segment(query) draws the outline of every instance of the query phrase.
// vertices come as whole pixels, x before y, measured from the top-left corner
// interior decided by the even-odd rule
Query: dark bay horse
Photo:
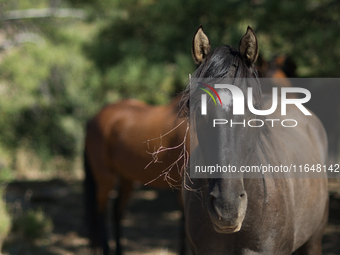
[[[256,35],[250,27],[240,41],[238,51],[230,46],[222,46],[210,51],[210,43],[201,26],[194,36],[192,52],[199,66],[192,76],[192,80],[183,95],[183,113],[190,121],[190,129],[196,141],[195,147],[191,144],[190,164],[183,176],[183,196],[186,230],[192,253],[198,255],[240,254],[244,255],[265,254],[307,254],[311,255],[322,254],[321,241],[328,216],[328,194],[326,173],[322,172],[312,178],[312,173],[306,171],[301,179],[292,174],[271,172],[258,174],[258,178],[247,178],[247,174],[238,171],[234,173],[225,173],[221,176],[196,178],[189,176],[195,165],[212,164],[217,163],[221,166],[235,166],[238,170],[242,166],[251,166],[270,165],[274,166],[285,165],[324,164],[327,156],[327,139],[323,126],[316,116],[306,116],[294,105],[288,105],[286,119],[299,119],[297,127],[286,128],[280,125],[274,128],[265,120],[282,118],[279,106],[270,116],[258,116],[246,108],[243,115],[233,115],[236,99],[230,96],[230,92],[222,88],[215,88],[218,94],[229,95],[229,101],[214,106],[213,100],[207,100],[206,115],[199,106],[203,104],[203,97],[193,97],[194,93],[199,91],[202,83],[192,82],[197,78],[227,78],[234,81],[233,85],[247,97],[247,91],[250,87],[254,93],[249,94],[256,109],[269,109],[271,105],[271,97],[262,95],[260,81],[254,68],[254,64],[258,55],[258,45]],[[232,126],[220,125],[212,126],[214,119],[227,119],[240,123],[242,118],[249,120],[256,118],[265,121],[264,126],[255,128],[239,125]]]
[[[296,77],[295,72],[296,67],[292,60],[284,55],[280,55],[268,62],[264,60],[261,56],[259,56],[255,66],[258,72],[258,76],[261,78],[271,78],[271,84],[261,84],[262,88],[262,93],[272,94],[272,87],[291,87],[292,85],[287,76],[290,78]],[[289,94],[289,98],[297,98],[297,95]]]
[[[292,78],[297,77],[296,72],[297,67],[293,60],[288,56],[284,55],[280,55],[275,57],[270,61],[269,62],[265,61],[261,55],[259,55],[255,66],[258,71],[258,76],[261,77],[282,78],[288,78],[286,77]]]
[[[136,181],[157,188],[168,188],[172,185],[181,186],[180,170],[184,163],[183,145],[187,127],[186,120],[179,120],[178,115],[180,98],[175,98],[170,104],[162,106],[151,106],[136,100],[125,100],[108,106],[103,109],[92,119],[88,123],[86,132],[84,157],[85,171],[86,176],[84,184],[86,209],[89,234],[92,249],[95,254],[109,254],[107,227],[105,215],[107,202],[110,190],[116,187],[118,195],[115,201],[113,219],[116,235],[116,254],[122,254],[122,248],[120,242],[121,230],[120,223],[122,215],[132,190],[132,183]],[[157,158],[153,158],[152,152],[156,152]]]

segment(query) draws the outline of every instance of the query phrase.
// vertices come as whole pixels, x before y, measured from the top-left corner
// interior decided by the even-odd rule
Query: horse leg
[[[180,191],[179,190],[178,195],[179,203],[181,210],[180,226],[179,233],[179,255],[185,255],[186,253],[186,233],[185,226],[184,211],[184,207],[182,197],[182,192]]]
[[[99,213],[98,216],[97,220],[98,224],[98,240],[100,244],[101,248],[98,253],[98,255],[109,255],[109,251],[110,251],[108,243],[108,238],[106,222],[106,214],[104,213]]]
[[[307,242],[293,253],[293,255],[322,255],[322,238],[328,221],[329,201],[328,201],[326,205],[324,216],[319,228],[318,229]]]
[[[100,244],[99,244],[97,235],[96,235],[98,227],[97,211],[96,188],[95,182],[89,164],[85,151],[84,152],[84,168],[85,170],[84,189],[85,215],[85,225],[87,225],[88,236],[90,241],[90,245],[92,253],[90,254],[96,254],[96,251]]]
[[[107,197],[106,192],[101,189],[97,189],[95,184],[93,180],[87,175],[84,183],[85,193],[86,219],[86,223],[88,226],[88,233],[90,241],[90,246],[92,251],[91,254],[97,255],[102,254],[106,255],[109,254],[109,250],[107,234],[105,220],[105,214],[106,206],[102,205],[103,201],[99,201],[98,197]]]
[[[102,251],[99,253],[105,255],[109,255],[109,250],[107,226],[106,217],[107,202],[109,194],[109,193],[113,187],[116,179],[114,175],[109,175],[111,176],[105,176],[108,178],[102,179],[102,180],[97,186],[97,240],[98,244],[102,247]]]
[[[98,180],[96,180],[94,175],[88,158],[84,150],[84,163],[85,175],[84,186],[85,214],[86,224],[88,228],[88,232],[90,243],[91,250],[91,254],[97,255],[104,254],[108,254],[109,250],[107,242],[107,237],[105,225],[105,214],[107,197],[110,190],[104,189],[105,185],[98,185]],[[111,178],[106,178],[105,184],[109,180],[109,185],[114,183],[114,176]]]
[[[185,255],[186,253],[186,238],[185,225],[185,221],[183,209],[182,208],[181,212],[180,227],[180,243],[179,255]]]
[[[122,179],[119,186],[117,198],[115,199],[114,204],[113,222],[115,227],[115,233],[116,249],[115,254],[118,255],[122,255],[122,246],[120,240],[122,233],[121,221],[123,214],[124,211],[126,207],[132,191],[133,190],[132,186],[132,182],[125,179]]]

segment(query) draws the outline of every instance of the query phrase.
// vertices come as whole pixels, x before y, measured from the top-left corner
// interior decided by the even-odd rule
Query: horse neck
[[[165,105],[159,106],[160,111],[162,114],[163,123],[168,127],[175,127],[185,119],[178,116],[181,108],[180,101],[181,103],[181,96],[176,96],[169,104]]]
[[[159,116],[158,121],[162,128],[162,135],[165,135],[163,139],[167,139],[172,146],[176,146],[183,141],[185,137],[187,128],[187,124],[186,118],[180,118],[179,116],[181,96],[176,96],[170,103],[166,105],[158,106],[155,108],[157,116]]]
[[[172,99],[172,100],[168,105],[168,109],[174,113],[174,114],[178,115],[179,112],[181,108],[181,100],[182,96],[181,95],[177,95],[176,97]]]

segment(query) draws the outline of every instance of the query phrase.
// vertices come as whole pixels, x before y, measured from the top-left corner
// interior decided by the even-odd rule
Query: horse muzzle
[[[247,196],[245,192],[235,200],[231,201],[227,201],[222,197],[218,197],[210,196],[208,200],[208,212],[214,228],[216,232],[221,233],[234,233],[240,231],[245,216],[247,205]]]
[[[218,226],[218,225],[213,223],[214,230],[219,233],[226,234],[232,233],[236,233],[236,232],[240,231],[241,227],[242,227],[242,223],[241,222],[238,226],[234,227],[228,227]]]

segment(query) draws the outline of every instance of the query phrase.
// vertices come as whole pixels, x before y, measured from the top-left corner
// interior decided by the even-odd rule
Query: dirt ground
[[[15,236],[11,235],[7,238],[4,249],[3,254],[42,255],[67,255],[71,254],[80,255],[89,254],[83,221],[83,208],[82,185],[80,181],[50,180],[52,181],[26,181],[10,183],[7,188],[7,201],[11,210],[24,210],[30,208],[41,208],[53,219],[54,227],[51,235],[42,240],[38,240],[35,244],[29,244]],[[153,190],[143,187],[138,187],[134,194],[123,222],[124,230],[123,246],[126,255],[148,254],[167,255],[175,254],[178,248],[179,222],[180,214],[176,192],[169,190]],[[329,223],[324,238],[324,255],[340,255],[340,179],[330,181],[330,212]],[[114,248],[114,241],[109,244]],[[115,195],[113,191],[112,198]]]

